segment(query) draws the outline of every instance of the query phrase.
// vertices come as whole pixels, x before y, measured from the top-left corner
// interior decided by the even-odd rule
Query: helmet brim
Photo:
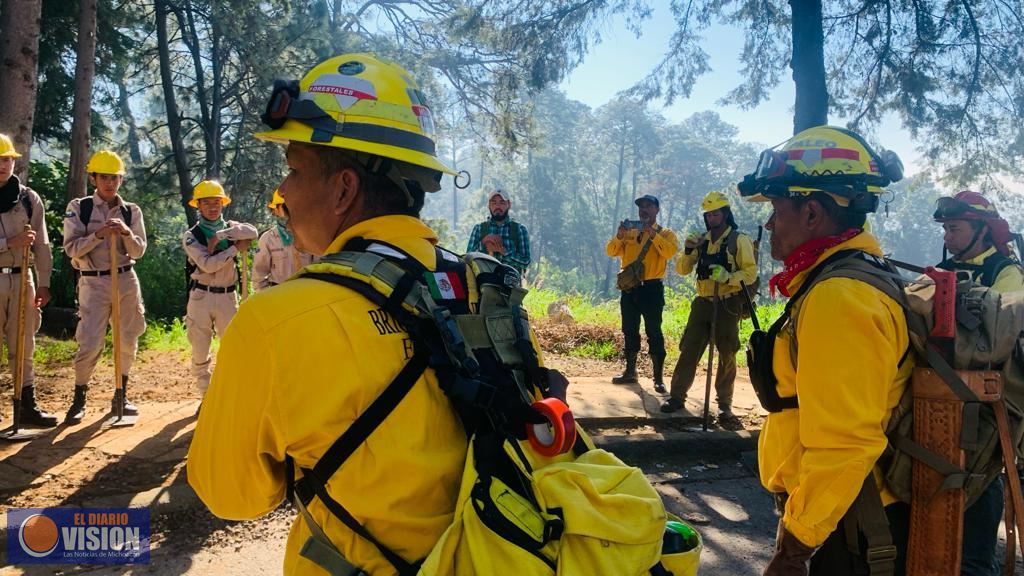
[[[258,132],[253,135],[258,139],[285,145],[291,142],[313,145],[320,145],[335,148],[347,149],[392,159],[423,167],[454,176],[458,173],[439,161],[432,155],[400,147],[335,136],[329,142],[311,142],[313,129],[293,120],[288,120],[281,128]]]

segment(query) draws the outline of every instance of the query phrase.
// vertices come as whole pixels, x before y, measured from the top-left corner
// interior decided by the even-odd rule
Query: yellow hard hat
[[[91,157],[86,167],[86,172],[90,174],[102,174],[125,175],[125,164],[118,154],[109,150],[100,150]]]
[[[0,157],[9,157],[16,158],[21,157],[21,154],[16,151],[13,141],[7,134],[0,134]]]
[[[396,64],[382,60],[369,53],[338,55],[317,65],[299,81],[276,81],[267,109],[260,119],[272,129],[254,134],[257,138],[284,144],[298,142],[340,148],[399,161],[406,164],[400,171],[403,178],[416,181],[428,192],[440,190],[440,173],[456,174],[437,159],[432,114],[422,93],[407,72]]]
[[[725,207],[729,207],[730,205],[728,198],[722,193],[718,191],[711,191],[704,198],[701,205],[702,211],[705,213],[711,212]]]
[[[271,201],[268,203],[267,207],[272,210],[278,207],[283,205],[286,201],[280,196],[278,188],[274,190]]]
[[[205,180],[198,183],[193,190],[193,196],[188,205],[196,209],[198,206],[198,200],[206,198],[221,198],[223,207],[231,203],[231,199],[227,196],[223,187],[218,181],[212,180]]]
[[[894,152],[884,150],[881,154],[876,153],[862,137],[852,131],[832,126],[817,126],[800,132],[784,143],[781,150],[769,150],[762,152],[755,173],[746,175],[738,187],[740,194],[752,201],[766,201],[773,198],[783,198],[820,192],[828,193],[839,205],[861,213],[875,212],[878,204],[878,196],[886,186],[903,178],[902,162]]]

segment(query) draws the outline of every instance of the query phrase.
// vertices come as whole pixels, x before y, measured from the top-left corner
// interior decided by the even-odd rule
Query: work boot
[[[81,422],[84,417],[86,405],[86,398],[88,387],[87,385],[75,385],[74,396],[73,402],[66,415],[64,421],[65,424],[77,424]]]
[[[56,427],[58,422],[57,418],[51,414],[41,411],[36,404],[34,393],[34,386],[25,386],[22,390],[20,406],[20,419],[22,424],[32,427],[49,428]]]
[[[682,400],[675,398],[669,398],[662,403],[660,410],[663,413],[671,413],[676,412],[680,410],[684,407],[684,403]]]
[[[137,416],[138,412],[137,408],[127,397],[128,375],[122,375],[122,388],[120,393],[116,392],[111,404],[111,412],[116,414],[117,410],[117,404],[120,397],[123,404],[122,414],[125,416]]]
[[[654,389],[657,393],[664,394],[667,392],[663,380],[664,357],[652,357],[653,371]]]
[[[626,366],[624,372],[619,376],[612,377],[612,383],[617,384],[634,384],[638,383],[638,379],[637,375],[636,366],[637,353],[632,353],[626,355]]]

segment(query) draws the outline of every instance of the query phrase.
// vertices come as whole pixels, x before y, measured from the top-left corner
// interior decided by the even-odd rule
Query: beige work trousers
[[[212,372],[210,349],[215,328],[218,337],[222,337],[236,311],[238,306],[235,292],[223,293],[213,293],[194,288],[189,295],[186,319],[187,334],[192,350],[192,373],[196,378],[198,388],[204,394],[209,384]]]
[[[100,276],[81,276],[78,283],[79,320],[76,331],[78,350],[74,359],[75,385],[88,385],[103,349],[108,325],[112,325],[111,275]],[[122,377],[129,374],[137,353],[139,338],[146,329],[145,312],[138,278],[134,270],[118,274]]]
[[[13,377],[16,354],[16,347],[11,344],[17,342],[18,322],[18,309],[21,275],[0,273],[0,324],[3,328],[3,335],[7,344],[8,363]],[[34,349],[34,336],[41,324],[41,311],[34,306],[35,295],[34,278],[30,275],[28,279],[27,294],[25,312],[25,337],[24,341],[25,351],[23,366],[23,386],[32,386],[34,381],[33,357]]]

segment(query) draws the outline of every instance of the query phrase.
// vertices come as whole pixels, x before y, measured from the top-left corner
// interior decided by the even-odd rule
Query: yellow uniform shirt
[[[784,527],[808,547],[821,545],[851,506],[868,474],[874,472],[885,506],[895,501],[874,465],[887,445],[885,430],[891,414],[906,387],[913,368],[912,357],[899,364],[909,344],[906,320],[901,305],[866,283],[846,278],[830,278],[815,285],[803,296],[794,315],[796,319],[781,331],[774,347],[773,367],[780,397],[797,396],[800,407],[768,415],[759,438],[759,469],[762,483],[769,491],[789,493],[783,519]],[[868,233],[863,233],[823,253],[818,262],[843,249],[858,249],[881,256],[878,240]],[[799,353],[799,369],[790,351],[795,331]],[[798,275],[789,286],[794,293],[806,277],[809,270]]]
[[[735,270],[727,282],[719,283],[719,297],[726,297],[740,292],[742,282],[749,287],[757,279],[758,271],[753,248],[753,243],[750,237],[741,233],[737,237],[735,258],[727,252],[728,268]],[[694,269],[698,262],[700,250],[695,249],[687,253],[685,250],[677,259],[675,266],[677,272],[684,276],[690,274]],[[703,236],[707,242],[707,254],[718,254],[720,250],[727,250],[727,239],[732,231],[732,227],[728,227],[717,241],[712,241],[710,232],[706,232]],[[709,278],[696,280],[696,287],[698,296],[709,298],[714,296],[715,281]]]
[[[293,456],[298,467],[312,468],[323,453],[378,396],[405,365],[411,348],[407,333],[382,310],[352,290],[318,280],[298,278],[251,296],[239,309],[224,336],[212,382],[206,394],[188,457],[188,481],[213,513],[227,519],[254,519],[276,508],[285,496],[285,454]],[[463,427],[430,370],[413,387],[406,398],[328,482],[328,491],[378,539],[410,562],[424,558],[453,519],[467,447]],[[405,216],[385,216],[362,222],[342,233],[327,250],[335,253],[351,238],[379,239],[400,248],[432,270],[435,266],[436,234],[419,220]],[[350,532],[316,498],[308,510],[346,559],[373,575],[395,573],[373,545]],[[285,575],[323,575],[321,568],[297,554],[311,532],[300,515],[291,528],[284,561]]]
[[[1024,290],[1024,272],[1022,272],[1021,267],[1016,265],[1011,265],[1006,267],[999,273],[991,287],[992,290],[1001,293],[1005,293]],[[979,266],[983,265],[986,259],[996,253],[995,247],[991,247],[974,258],[963,261],[961,262],[965,264]]]
[[[644,259],[644,281],[660,279],[664,278],[668,262],[678,251],[678,241],[676,236],[671,230],[659,226],[649,249]],[[626,231],[622,239],[614,237],[607,243],[606,254],[610,257],[620,257],[620,268],[625,267],[636,260],[644,244],[648,240],[649,235],[638,230],[632,229]]]

